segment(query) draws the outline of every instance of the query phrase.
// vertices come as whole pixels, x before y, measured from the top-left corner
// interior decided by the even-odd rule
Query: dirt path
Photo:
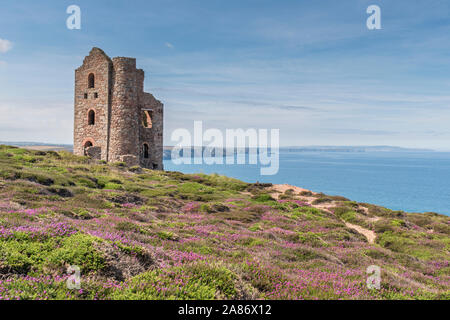
[[[300,193],[305,192],[310,192],[315,195],[316,193],[306,189],[294,186],[287,184],[274,184],[271,188],[272,191],[276,191],[270,194],[273,198],[278,200],[280,196],[288,190],[292,188],[294,195],[300,196]],[[366,237],[368,242],[372,244],[374,243],[377,236],[373,231],[351,223],[345,222],[346,227],[352,229]],[[335,201],[313,205],[312,202],[317,198],[309,196],[301,196],[303,200],[309,203],[313,207],[322,210],[330,212],[330,208],[334,207],[336,205]],[[379,220],[379,217],[373,217],[367,219],[371,222],[375,222]],[[366,213],[368,213],[368,209],[364,207],[360,206]]]
[[[374,244],[375,242],[376,236],[375,232],[372,231],[364,228],[360,226],[345,222],[345,225],[349,228],[353,229],[366,237],[369,243]]]
[[[368,220],[366,221],[373,223],[378,221],[382,218],[378,217],[370,217],[366,219]]]
[[[292,189],[295,195],[299,195],[303,192],[310,192],[312,191],[306,189],[286,184],[277,184],[273,185],[271,189],[276,192],[271,193],[271,196],[275,199],[279,199],[279,196],[287,191],[287,190]],[[345,221],[345,225],[350,228],[365,236],[370,244],[374,244],[375,242],[376,236],[375,232],[357,225],[346,222]],[[330,212],[330,208],[334,207],[336,205],[335,201],[313,205],[312,202],[317,198],[309,196],[300,196],[313,207]],[[367,219],[371,222],[375,222],[379,220],[379,217],[375,217]],[[368,214],[368,209],[361,206],[362,209]],[[313,192],[311,194],[318,194]]]

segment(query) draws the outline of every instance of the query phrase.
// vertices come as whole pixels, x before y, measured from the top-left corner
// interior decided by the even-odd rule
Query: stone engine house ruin
[[[118,57],[111,59],[99,48],[93,48],[90,53],[84,60],[83,65],[75,71],[74,139],[74,155],[86,155],[109,162],[124,162],[130,165],[138,165],[146,168],[163,170],[163,104],[151,94],[144,92],[144,71],[136,68],[136,58]]]

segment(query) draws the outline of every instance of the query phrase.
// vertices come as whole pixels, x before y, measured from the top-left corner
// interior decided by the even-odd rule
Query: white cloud
[[[412,82],[402,81],[407,76],[399,62],[386,59],[376,60],[371,56],[372,70],[398,70],[396,80],[388,80],[382,72],[366,78],[366,57],[341,57],[338,64],[309,57],[282,59],[268,59],[243,53],[238,61],[219,61],[211,52],[203,53],[194,52],[165,56],[161,58],[143,58],[139,60],[145,70],[152,70],[153,76],[147,90],[165,103],[165,143],[171,146],[170,133],[177,128],[191,128],[194,120],[203,120],[205,127],[223,129],[232,128],[280,128],[281,145],[393,145],[442,149],[447,145],[450,134],[448,130],[450,97],[447,84],[422,86],[414,90],[408,85]],[[435,130],[439,136],[426,133],[431,129]],[[422,77],[413,80],[423,85]]]
[[[165,44],[168,48],[173,49],[174,47],[174,45],[168,42],[165,43]]]
[[[42,101],[38,103],[21,99],[20,101],[0,103],[0,136],[2,141],[30,141],[64,143],[71,143],[73,131],[73,105],[50,101]]]
[[[8,40],[0,38],[0,53],[5,53],[12,49],[12,42]]]

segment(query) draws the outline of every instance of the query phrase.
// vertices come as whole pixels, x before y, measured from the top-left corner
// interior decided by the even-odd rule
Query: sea
[[[274,175],[261,175],[260,165],[240,164],[227,165],[189,164],[175,165],[172,160],[164,160],[165,170],[178,171],[185,173],[201,173],[210,174],[215,173],[235,178],[247,182],[260,182],[278,184],[288,184],[331,195],[340,195],[355,201],[379,205],[394,210],[402,210],[408,212],[433,212],[450,215],[450,152],[306,152],[280,151],[278,173]]]

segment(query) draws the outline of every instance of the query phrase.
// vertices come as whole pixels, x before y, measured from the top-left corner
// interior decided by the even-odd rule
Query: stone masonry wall
[[[139,155],[138,132],[139,119],[138,108],[138,94],[136,76],[136,60],[131,58],[114,58],[113,61],[113,86],[112,103],[111,126],[110,151],[110,161],[120,161],[120,157],[124,155]]]
[[[163,170],[163,104],[148,93],[144,93],[144,71],[136,68],[136,59],[120,57],[110,59],[101,49],[93,48],[89,55],[85,58],[82,66],[75,71],[74,153],[78,155],[93,155],[93,152],[86,152],[95,150],[95,156],[107,161],[123,161],[131,165],[139,165],[153,169]],[[152,116],[152,128],[144,127],[142,118],[144,110],[151,110]],[[95,125],[88,124],[88,115],[90,110],[95,110]],[[88,81],[91,72],[95,77],[95,87],[90,89]],[[149,158],[144,157],[144,144],[148,144]],[[95,149],[87,149],[92,145]]]
[[[163,161],[162,163],[163,155],[163,104],[148,93],[143,93],[142,100],[142,110],[152,110],[153,117],[152,118],[152,128],[145,128],[140,125],[140,138],[141,144],[148,143],[150,148],[150,156],[148,160],[141,157],[141,165],[145,167],[163,170]]]
[[[110,83],[109,78],[110,68],[112,64],[111,60],[99,49],[94,48],[88,57],[86,57],[82,66],[75,71],[75,97],[74,120],[74,153],[77,155],[84,155],[84,144],[89,140],[93,145],[101,148],[101,158],[106,161],[107,155],[107,133]],[[95,125],[88,125],[88,114],[90,110],[94,110],[95,114]],[[93,74],[95,79],[94,88],[88,88],[88,82],[89,74]]]

